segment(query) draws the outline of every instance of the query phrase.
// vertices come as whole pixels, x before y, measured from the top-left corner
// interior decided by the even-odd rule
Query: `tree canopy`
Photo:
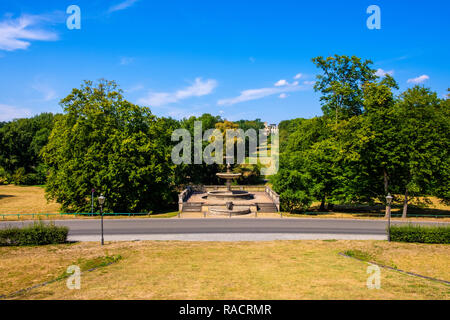
[[[62,210],[69,212],[89,212],[90,204],[89,196],[92,188],[106,196],[105,210],[116,212],[149,212],[173,201],[172,177],[173,165],[170,159],[170,133],[167,129],[167,120],[159,119],[152,115],[148,108],[135,105],[123,99],[122,95],[115,82],[102,80],[96,86],[88,80],[78,89],[73,89],[71,93],[61,101],[66,114],[56,121],[48,142],[43,151],[43,156],[50,169],[46,189],[49,198],[54,199],[62,204]]]

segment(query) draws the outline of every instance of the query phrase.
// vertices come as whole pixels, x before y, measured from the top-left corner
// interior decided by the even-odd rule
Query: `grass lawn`
[[[50,219],[52,220],[57,219],[99,219],[97,217],[66,215],[59,215],[60,205],[55,202],[48,202],[45,198],[45,193],[44,186],[26,186],[4,185],[0,185],[0,215],[4,214],[9,216],[0,216],[0,221],[22,220],[37,219],[37,218],[45,220]],[[169,218],[177,216],[179,212],[165,212],[151,215],[136,216],[134,217],[157,218]],[[129,218],[129,216],[105,216],[105,218],[110,219]],[[18,218],[17,214],[42,214],[38,216],[21,216]],[[43,214],[51,214],[48,216]]]
[[[0,214],[6,214],[19,213],[23,214],[34,213],[58,213],[60,206],[57,202],[46,202],[44,187],[38,186],[27,186],[5,185],[0,185]]]
[[[381,289],[369,290],[366,286],[368,264],[337,254],[349,250],[361,252],[372,260],[404,270],[445,280],[450,280],[450,247],[446,245],[435,245],[396,243],[388,243],[384,241],[283,241],[261,242],[188,242],[166,241],[144,241],[140,242],[109,242],[102,248],[96,243],[81,243],[35,247],[0,247],[0,294],[7,294],[59,276],[71,264],[89,264],[106,256],[120,255],[122,259],[111,265],[82,275],[80,290],[68,290],[63,280],[30,291],[14,298],[21,299],[450,299],[450,286],[444,284],[399,273],[391,270],[381,269]]]

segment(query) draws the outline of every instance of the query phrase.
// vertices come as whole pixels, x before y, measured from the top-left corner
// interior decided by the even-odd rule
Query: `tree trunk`
[[[384,183],[384,188],[385,196],[387,196],[388,192],[388,177],[386,169],[383,169]],[[388,206],[386,202],[385,215],[386,218],[388,215]]]
[[[325,201],[326,199],[324,194],[322,197],[321,204],[319,210],[321,211],[325,210]]]
[[[407,217],[408,201],[408,188],[406,188],[405,192],[404,203],[403,207],[402,218],[406,218]]]

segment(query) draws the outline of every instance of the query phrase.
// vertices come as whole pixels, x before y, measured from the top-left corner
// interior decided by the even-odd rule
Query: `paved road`
[[[264,219],[260,218],[216,219],[120,219],[114,220],[104,219],[104,228],[105,240],[173,240],[238,241],[290,239],[386,239],[386,222],[378,220],[313,219]],[[100,232],[100,220],[57,220],[54,224],[69,226],[69,240],[86,241],[98,241]],[[21,226],[30,222],[0,222],[0,229],[8,225]],[[436,224],[422,222],[419,224]]]

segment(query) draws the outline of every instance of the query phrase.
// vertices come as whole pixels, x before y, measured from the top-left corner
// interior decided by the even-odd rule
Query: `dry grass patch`
[[[370,290],[366,288],[367,263],[339,256],[338,253],[349,249],[356,249],[369,252],[381,260],[395,263],[399,268],[448,280],[449,247],[444,245],[389,244],[380,241],[290,241],[254,242],[201,242],[146,241],[142,242],[121,242],[109,243],[102,248],[96,243],[87,243],[29,248],[0,248],[0,273],[7,276],[0,278],[0,293],[26,287],[30,284],[47,280],[58,275],[77,259],[119,254],[123,258],[117,263],[96,271],[82,274],[82,290],[67,290],[65,280],[34,290],[18,298],[33,299],[450,299],[450,289],[447,285],[382,269],[381,290]]]
[[[47,202],[45,195],[45,191],[43,187],[33,186],[0,185],[0,214],[7,214],[18,213],[22,214],[35,213],[58,213],[59,211],[60,205],[55,202]]]
[[[372,243],[356,242],[348,250],[359,250],[368,255],[371,261],[399,269],[443,280],[450,281],[450,245],[437,245],[413,243],[385,242],[381,241]]]

